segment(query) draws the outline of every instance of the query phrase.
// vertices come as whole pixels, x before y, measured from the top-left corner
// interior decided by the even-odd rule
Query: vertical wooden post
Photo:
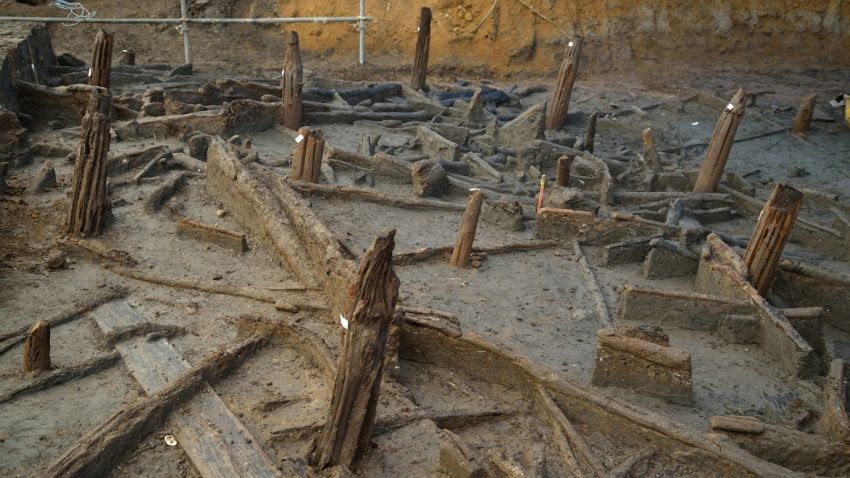
[[[556,183],[558,186],[567,187],[570,175],[570,171],[573,160],[573,157],[567,155],[563,155],[557,159],[556,174]]]
[[[39,321],[30,328],[24,344],[23,359],[23,368],[24,372],[51,370],[50,347],[50,327],[48,322],[44,321]]]
[[[288,128],[295,130],[301,127],[302,119],[303,66],[301,56],[299,38],[297,32],[292,31],[290,37],[289,46],[285,57],[281,80],[282,96],[283,103],[281,114],[281,123]]]
[[[414,90],[421,90],[425,88],[429,56],[431,23],[432,17],[432,13],[430,8],[422,7],[420,15],[417,40],[411,85]]]
[[[577,36],[570,42],[559,72],[555,91],[549,103],[546,121],[546,130],[560,130],[564,125],[566,118],[579,64],[580,55],[583,42],[583,38]]]
[[[594,152],[594,148],[596,128],[598,116],[598,112],[593,112],[589,117],[584,139],[584,149],[592,154]]]
[[[774,189],[764,206],[755,229],[748,245],[744,258],[749,270],[750,282],[762,296],[766,295],[772,284],[777,265],[782,253],[783,249],[801,209],[803,194],[788,184],[780,183]]]
[[[657,151],[656,144],[652,128],[647,128],[642,132],[643,144],[643,150],[646,163],[653,171],[659,172],[661,168],[660,160]]]
[[[716,191],[722,178],[724,169],[733,144],[736,131],[745,111],[746,94],[743,89],[739,89],[721,115],[714,130],[703,164],[695,184],[693,192],[707,192],[712,193]]]
[[[462,268],[468,267],[472,250],[483,199],[479,189],[473,189],[469,198],[467,207],[461,222],[456,241],[450,261],[450,265],[455,267]]]
[[[392,265],[395,229],[376,238],[361,260],[356,279],[351,288],[354,301],[348,315],[347,324],[343,322],[345,329],[329,413],[314,455],[311,460],[319,469],[340,465],[350,467],[359,460],[371,446],[371,438],[379,395],[386,343],[398,296],[399,282]]]
[[[124,65],[133,66],[135,65],[135,51],[131,49],[123,49],[121,52],[120,63]]]
[[[97,34],[95,40],[94,50],[89,81],[89,85],[110,88],[111,82],[111,70],[113,39],[113,34],[108,33],[101,29]]]
[[[299,135],[296,138],[296,146],[292,156],[290,178],[296,180],[301,180],[313,183],[319,183],[321,175],[321,167],[324,149],[324,136],[322,132],[308,127],[303,127],[298,130]]]
[[[809,132],[815,106],[817,99],[817,95],[810,95],[803,98],[801,102],[800,108],[796,117],[792,131],[795,134],[800,135],[804,135]]]
[[[96,88],[91,93],[85,115],[82,121],[81,133],[72,181],[73,194],[69,214],[67,233],[72,236],[97,236],[102,232],[110,209],[106,184],[107,177],[106,170],[107,154],[110,148],[110,116],[112,100],[106,89]]]

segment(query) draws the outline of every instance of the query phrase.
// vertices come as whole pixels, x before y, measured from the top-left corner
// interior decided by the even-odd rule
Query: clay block
[[[448,188],[449,184],[447,175],[444,169],[438,161],[430,160],[423,160],[412,164],[411,175],[414,190],[417,195],[438,197],[444,194]]]
[[[544,137],[545,123],[545,113],[546,107],[545,103],[541,103],[530,108],[521,114],[516,118],[503,126],[499,131],[497,137],[497,141],[500,146],[507,147],[520,147],[525,145],[535,139],[539,139]]]
[[[755,312],[752,305],[744,301],[737,301],[695,293],[683,293],[663,290],[645,289],[626,284],[621,295],[621,319],[626,320],[652,324],[667,325],[688,329],[710,331],[716,329],[719,323],[729,315],[751,314]]]
[[[615,218],[602,219],[589,212],[564,209],[541,208],[537,215],[537,228],[534,236],[541,239],[557,240],[566,243],[571,243],[575,237],[583,244],[590,245],[605,245],[635,238],[663,234],[662,228],[654,225],[632,221],[622,221]]]
[[[483,222],[499,227],[501,229],[511,231],[520,231],[524,229],[523,212],[521,205],[517,202],[503,201],[497,201],[493,202],[487,201],[482,204],[482,210],[480,218]]]
[[[563,187],[553,184],[547,186],[544,193],[543,207],[557,209],[565,209],[581,211],[595,212],[598,208],[598,203],[590,199],[586,199],[582,191],[575,188]]]
[[[32,178],[30,185],[27,190],[27,193],[34,194],[56,186],[56,175],[53,162],[47,159]]]
[[[457,159],[459,155],[459,145],[449,140],[432,130],[426,127],[419,127],[417,130],[417,141],[420,145],[424,153],[431,159],[453,161]]]
[[[728,343],[733,344],[756,344],[760,342],[761,338],[760,322],[759,318],[754,315],[727,315],[726,317],[718,321],[714,333]]]
[[[246,238],[244,234],[239,233],[215,226],[204,224],[184,218],[180,218],[177,222],[177,231],[179,235],[202,241],[213,243],[225,248],[233,250],[237,252],[243,252],[248,250]]]
[[[685,351],[633,337],[621,336],[613,329],[600,329],[597,333],[598,340],[596,361],[591,382],[598,386],[618,386],[658,397],[675,404],[691,405],[693,401],[692,389],[691,356]]]
[[[690,277],[695,275],[699,264],[696,256],[690,257],[683,256],[664,247],[652,247],[647,255],[643,264],[642,270],[643,276],[651,279],[675,277]]]
[[[468,128],[445,123],[429,123],[428,127],[444,138],[458,145],[465,145],[469,135],[469,130]]]
[[[660,327],[647,325],[635,326],[627,326],[617,326],[614,330],[615,334],[621,336],[635,338],[661,345],[669,347],[670,344],[669,337]]]
[[[471,451],[461,440],[457,435],[447,430],[443,430],[444,437],[441,442],[440,451],[440,463],[441,471],[451,478],[484,478],[489,475],[484,469],[474,463],[474,458]]]
[[[652,237],[638,238],[607,245],[603,252],[603,258],[605,266],[639,262],[643,261],[651,249],[650,244]]]
[[[503,178],[501,173],[494,168],[483,158],[478,154],[473,152],[469,152],[460,159],[469,166],[470,173],[474,177],[496,182],[501,182]]]

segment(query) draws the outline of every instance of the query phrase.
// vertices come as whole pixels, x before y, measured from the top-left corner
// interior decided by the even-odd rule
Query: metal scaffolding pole
[[[190,24],[286,24],[309,23],[356,23],[373,21],[372,17],[363,16],[335,17],[283,17],[261,18],[138,18],[97,18],[35,17],[0,16],[0,22],[13,21],[34,23],[91,24],[171,24],[175,25]]]
[[[188,15],[187,0],[180,0],[182,22],[179,28],[181,31],[183,36],[185,64],[192,64],[192,57],[189,34],[189,29],[187,21]]]
[[[365,17],[365,0],[359,0],[359,15],[361,19],[358,24],[359,42],[359,65],[365,65],[365,32],[366,28],[364,19]]]

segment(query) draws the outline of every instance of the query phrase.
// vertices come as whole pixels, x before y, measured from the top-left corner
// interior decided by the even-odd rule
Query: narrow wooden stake
[[[588,120],[588,124],[585,132],[584,145],[585,150],[591,153],[595,152],[594,151],[594,144],[595,140],[596,128],[598,116],[598,112],[593,112],[590,116]]]
[[[652,128],[647,128],[642,132],[644,155],[646,163],[652,170],[657,172],[661,170],[661,166],[659,157]]]
[[[111,82],[111,70],[113,39],[113,34],[108,33],[101,29],[96,35],[92,62],[89,81],[89,85],[110,88]]]
[[[817,95],[809,95],[802,99],[801,105],[795,120],[792,132],[798,135],[804,135],[809,132],[814,111],[815,106],[817,99]]]
[[[583,37],[575,37],[569,44],[560,69],[556,85],[556,88],[548,107],[548,111],[546,121],[546,130],[560,130],[564,125],[566,118],[579,64],[579,59],[583,42]]]
[[[480,189],[473,189],[470,195],[467,207],[462,220],[452,255],[449,262],[451,266],[462,268],[468,267],[480,213],[483,200]]]
[[[342,348],[339,357],[330,410],[312,461],[319,469],[340,465],[351,467],[370,449],[376,409],[378,403],[386,343],[398,296],[399,282],[392,265],[395,229],[375,239],[362,258],[356,278],[350,289],[353,294],[353,303],[347,319],[341,318],[344,330]]]
[[[91,93],[85,115],[82,121],[80,141],[77,153],[72,182],[73,192],[66,231],[68,235],[90,237],[100,235],[104,227],[110,208],[106,185],[107,179],[106,167],[111,138],[109,129],[110,125],[109,117],[112,100],[106,89],[96,88]]]
[[[288,128],[296,130],[302,126],[302,103],[303,97],[302,93],[303,85],[303,67],[301,56],[299,38],[297,32],[292,31],[290,35],[289,47],[284,60],[281,82],[283,104],[281,114],[281,123]]]
[[[300,180],[312,183],[320,183],[321,169],[324,147],[324,136],[322,132],[308,127],[303,127],[298,130],[299,135],[295,138],[297,144],[292,156],[292,168],[290,174],[290,178],[294,180]]]
[[[556,176],[556,185],[563,187],[567,187],[569,181],[570,175],[570,171],[573,161],[573,157],[566,155],[564,155],[557,159]]]
[[[743,89],[739,89],[721,115],[714,130],[701,170],[695,184],[693,192],[716,192],[723,175],[724,169],[733,144],[736,131],[745,111],[746,105],[746,94]]]
[[[424,7],[421,10],[415,54],[413,71],[411,85],[414,90],[421,90],[425,88],[429,56],[431,23],[432,17],[432,13],[430,8]]]
[[[27,337],[24,344],[23,359],[23,368],[24,372],[51,370],[50,347],[50,325],[45,321],[38,321],[29,329]]]
[[[135,51],[131,49],[125,49],[121,51],[120,63],[124,65],[133,66],[135,65]]]
[[[750,273],[750,282],[762,296],[765,296],[771,287],[781,254],[801,209],[803,194],[788,184],[782,183],[776,185],[768,200],[765,204],[747,248],[744,259]]]

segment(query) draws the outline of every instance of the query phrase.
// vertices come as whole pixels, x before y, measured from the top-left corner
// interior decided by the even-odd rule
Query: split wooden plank
[[[178,410],[174,415],[180,429],[176,434],[179,442],[203,477],[279,477],[280,473],[250,433],[232,413],[208,384],[204,384],[199,394],[190,403],[189,408]],[[119,343],[116,347],[130,371],[149,396],[164,390],[174,381],[192,368],[166,339],[149,342],[142,338]],[[103,305],[92,313],[92,317],[105,335],[128,326],[142,326],[148,321],[137,312],[124,300]]]
[[[177,222],[177,231],[179,235],[213,243],[237,252],[243,252],[248,250],[246,235],[215,226],[209,225],[185,218],[180,218]]]

